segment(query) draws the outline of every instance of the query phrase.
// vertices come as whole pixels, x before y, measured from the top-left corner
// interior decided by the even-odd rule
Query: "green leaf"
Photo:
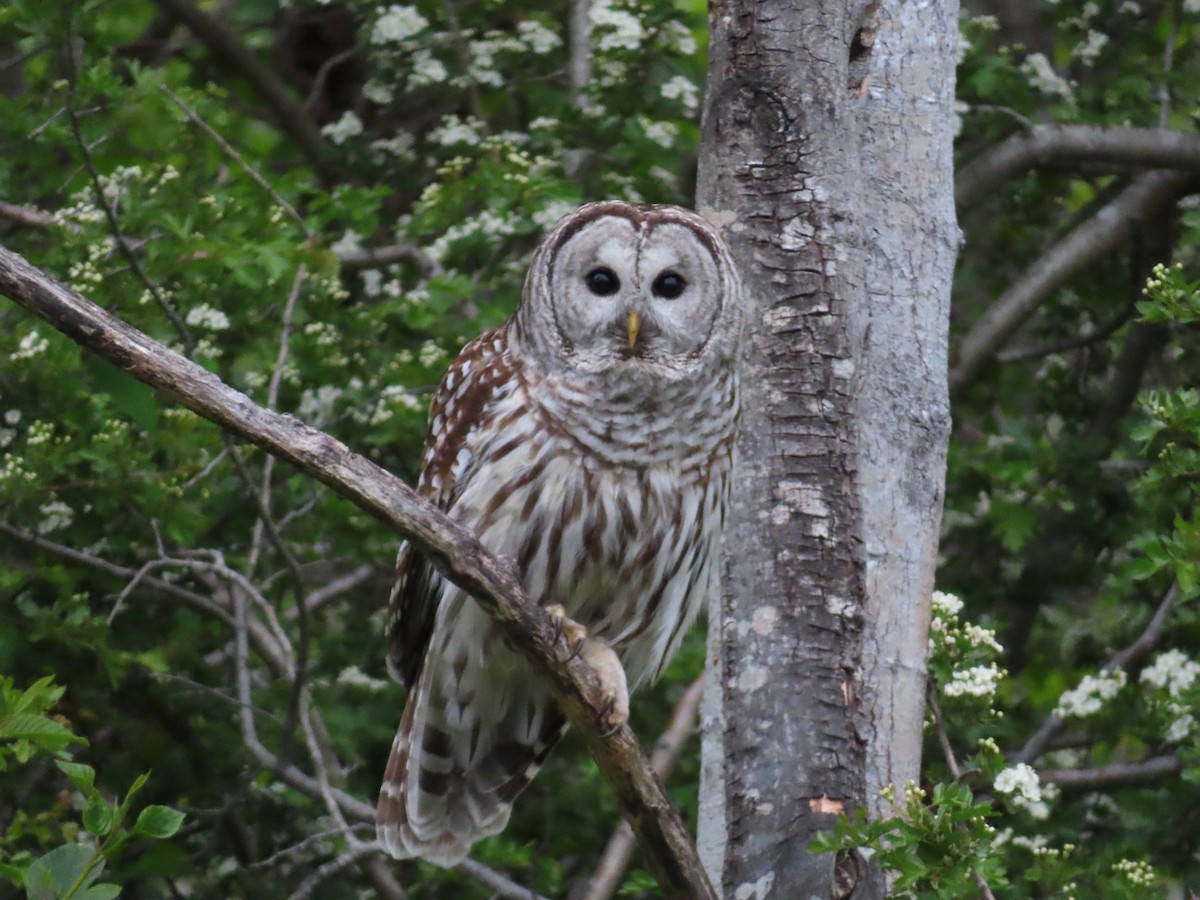
[[[120,895],[121,889],[119,885],[108,883],[99,883],[71,893],[70,900],[113,900]]]
[[[63,760],[57,760],[56,764],[68,777],[77,789],[90,797],[94,791],[95,770],[89,765]]]
[[[129,809],[133,799],[145,784],[150,776],[149,771],[138,776],[128,790],[124,799],[117,810],[118,817],[122,818]]]
[[[31,863],[25,874],[25,883],[28,900],[58,900],[67,896],[73,886],[85,887],[99,875],[103,868],[102,859],[89,872],[96,855],[95,848],[87,844],[67,844],[56,848]]]
[[[103,837],[111,831],[114,818],[113,811],[98,793],[89,799],[82,816],[84,827],[92,834],[98,837]]]
[[[71,731],[60,724],[42,715],[27,713],[21,713],[11,717],[8,721],[0,724],[0,739],[19,740],[28,740],[44,749],[57,750],[78,739]]]
[[[134,826],[134,832],[141,835],[160,839],[172,837],[178,830],[184,819],[184,814],[169,807],[158,805],[150,805],[141,811]]]

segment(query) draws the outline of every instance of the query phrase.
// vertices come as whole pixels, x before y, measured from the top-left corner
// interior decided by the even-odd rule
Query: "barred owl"
[[[698,611],[717,589],[718,545],[726,508],[738,410],[738,358],[742,316],[740,283],[726,247],[714,229],[696,214],[679,208],[604,202],[586,205],[557,223],[534,256],[519,307],[512,319],[468,344],[447,371],[433,399],[418,490],[474,532],[488,549],[511,558],[530,598],[554,610],[577,639],[611,697],[609,724],[618,725],[628,714],[628,689],[660,675]],[[402,545],[387,623],[389,669],[408,687],[408,699],[389,758],[377,808],[379,842],[396,858],[418,857],[447,867],[461,860],[475,841],[504,829],[515,797],[527,786],[567,727],[551,694],[472,598],[444,578],[418,549]]]

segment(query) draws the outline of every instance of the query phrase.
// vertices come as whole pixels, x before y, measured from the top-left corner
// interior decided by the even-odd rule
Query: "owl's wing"
[[[511,386],[515,375],[506,346],[507,324],[488,331],[466,345],[444,374],[431,402],[428,429],[423,450],[417,492],[445,511],[451,510],[473,462],[469,437],[506,386]],[[386,631],[388,668],[409,689],[415,683],[432,634],[443,577],[422,553],[406,541],[399,550],[396,579],[390,596]]]

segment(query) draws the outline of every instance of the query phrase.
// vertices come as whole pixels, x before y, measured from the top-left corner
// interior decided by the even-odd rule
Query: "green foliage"
[[[689,203],[694,185],[706,10],[699,2],[594,2],[591,79],[572,87],[568,3],[223,3],[220,20],[303,104],[322,140],[306,148],[247,75],[176,22],[166,28],[149,0],[39,4],[22,0],[0,6],[0,201],[54,214],[43,227],[0,217],[0,241],[250,395],[326,430],[411,482],[418,469],[427,398],[453,352],[512,311],[534,246],[562,212],[598,198]],[[0,307],[0,608],[0,734],[0,860],[14,885],[32,878],[47,895],[105,896],[110,881],[139,896],[275,896],[295,888],[349,843],[318,791],[292,787],[247,747],[238,688],[244,675],[260,745],[311,775],[316,769],[297,715],[303,698],[333,786],[359,798],[373,798],[403,700],[387,682],[379,633],[396,540],[364,514],[251,448],[228,446],[214,428],[3,303]],[[1150,215],[1120,248],[1071,275],[1021,328],[981,379],[956,396],[939,582],[964,600],[939,594],[930,670],[960,778],[952,775],[931,722],[922,787],[897,788],[888,821],[846,820],[822,849],[871,845],[910,897],[972,896],[978,875],[1001,897],[1145,897],[1200,884],[1193,789],[1200,781],[1196,678],[1198,534],[1200,206]],[[963,17],[960,164],[1033,123],[1124,124],[1192,130],[1200,76],[1195,3],[1065,0],[1017,4],[1021,17]],[[1028,170],[959,213],[966,237],[955,282],[952,347],[1056,241],[1124,188],[1127,172],[1058,165]],[[590,872],[618,816],[613,800],[578,743],[569,738],[518,805],[509,829],[477,847],[476,858],[540,893],[561,897]],[[1010,760],[1047,715],[1063,710],[1065,743],[1036,761],[1036,769],[1086,770],[1177,757],[1181,776],[1058,793]],[[692,634],[661,685],[635,703],[635,727],[648,744],[704,661],[704,636]],[[409,862],[395,869],[410,897],[490,897],[491,889],[460,873]],[[1172,584],[1178,599],[1153,651],[1118,673],[1100,668],[1141,633]],[[694,823],[699,762],[694,751],[679,764],[670,794]],[[352,866],[320,886],[320,897],[353,897],[372,889],[368,873]],[[620,896],[655,896],[654,884],[635,859]],[[242,604],[253,625],[243,671],[232,628]],[[353,261],[363,248],[399,248],[378,265]],[[165,842],[180,823],[170,804],[189,809],[189,829]],[[260,499],[278,528],[279,543],[261,526]],[[309,694],[296,696],[287,674],[300,668]],[[129,800],[139,788],[149,801],[135,816]],[[298,605],[330,591],[304,618]]]
[[[131,840],[162,840],[174,836],[184,821],[183,813],[162,805],[144,806],[131,828],[125,826],[135,795],[145,786],[150,774],[138,776],[120,801],[108,801],[96,784],[96,772],[92,766],[74,761],[66,748],[72,743],[87,743],[49,712],[62,698],[65,689],[48,676],[19,692],[9,678],[0,675],[0,772],[7,768],[6,758],[24,766],[51,761],[76,790],[82,809],[80,819],[84,832],[80,832],[76,823],[62,817],[65,810],[52,808],[36,815],[23,808],[0,837],[0,875],[25,890],[28,900],[110,900],[121,894],[119,884],[98,882],[108,863],[115,860]],[[37,850],[54,841],[57,830],[57,840],[69,840],[37,856]]]

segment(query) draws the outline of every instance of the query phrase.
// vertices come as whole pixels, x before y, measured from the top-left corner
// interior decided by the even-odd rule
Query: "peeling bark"
[[[958,235],[953,210],[951,145],[956,3],[757,4],[736,0],[710,6],[712,34],[697,206],[724,230],[757,310],[751,317],[738,472],[725,539],[724,598],[710,616],[710,680],[705,698],[700,853],[723,896],[738,898],[881,897],[880,878],[855,854],[813,858],[805,848],[816,833],[865,803],[874,815],[881,786],[918,777],[926,632],[941,509],[948,416],[946,369],[949,290]]]

